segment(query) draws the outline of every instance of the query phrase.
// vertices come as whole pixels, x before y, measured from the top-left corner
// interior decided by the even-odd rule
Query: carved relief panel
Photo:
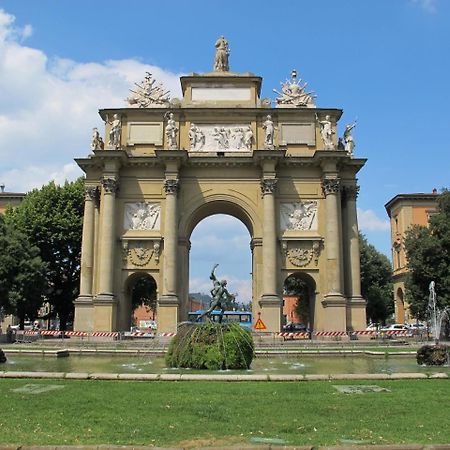
[[[249,151],[251,150],[254,137],[252,129],[249,124],[216,124],[212,125],[200,124],[192,124],[189,131],[190,151]]]
[[[281,230],[316,231],[318,227],[317,213],[318,209],[318,201],[311,200],[313,201],[305,201],[293,203],[280,203],[280,224]]]
[[[140,203],[126,203],[124,209],[124,230],[160,230],[160,219],[161,205],[158,203],[147,203],[144,202]]]

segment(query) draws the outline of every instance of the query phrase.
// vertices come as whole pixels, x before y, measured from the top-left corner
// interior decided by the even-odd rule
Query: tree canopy
[[[392,266],[387,256],[377,251],[375,247],[367,241],[366,237],[360,233],[360,259],[361,281],[361,294],[367,301],[367,318],[373,323],[385,323],[386,319],[394,312],[392,274]]]
[[[61,329],[65,329],[67,321],[72,319],[73,311],[73,301],[77,298],[79,287],[81,245],[84,197],[83,179],[79,178],[76,182],[67,182],[61,186],[51,182],[40,189],[35,189],[29,193],[18,207],[8,211],[5,216],[6,222],[24,234],[33,246],[39,249],[41,258],[46,264],[46,285],[43,293],[53,308],[54,313],[59,315]]]
[[[6,223],[4,218],[0,215],[0,308],[4,314],[13,314],[19,318],[19,325],[22,330],[26,318],[33,320],[36,316],[38,309],[42,304],[45,285],[45,279],[46,265],[39,256],[39,249],[31,244],[25,235],[15,227]]]
[[[450,191],[444,189],[438,198],[438,208],[437,213],[432,215],[430,219],[429,227],[416,225],[410,228],[406,233],[404,242],[407,259],[408,274],[406,282],[406,294],[412,315],[421,320],[426,319],[429,296],[429,286],[431,281],[435,281],[437,305],[442,308],[450,305]]]

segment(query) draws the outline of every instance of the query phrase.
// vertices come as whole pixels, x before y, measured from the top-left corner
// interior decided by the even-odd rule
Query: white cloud
[[[436,13],[437,11],[437,0],[411,0],[412,3],[422,8],[425,12],[430,13]]]
[[[367,210],[363,210],[358,208],[358,220],[359,228],[363,231],[386,231],[390,230],[390,224],[388,220],[379,218],[374,211],[369,209]]]
[[[90,151],[89,147],[92,128],[97,127],[101,130],[103,126],[97,110],[103,108],[126,107],[125,100],[134,82],[141,82],[147,70],[172,93],[172,97],[180,97],[179,75],[135,60],[111,60],[103,62],[78,63],[69,59],[53,58],[40,50],[28,47],[21,42],[33,33],[30,25],[20,28],[14,26],[15,17],[0,9],[0,115],[0,182],[4,183],[8,191],[25,191],[53,180],[64,183],[65,178],[73,179],[83,174],[73,162],[73,158],[86,156]]]

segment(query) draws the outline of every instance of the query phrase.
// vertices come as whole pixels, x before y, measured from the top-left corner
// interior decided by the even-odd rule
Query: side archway
[[[128,319],[128,330],[132,326],[140,327],[140,324],[149,321],[157,321],[157,300],[158,292],[156,280],[149,274],[145,272],[137,272],[130,275],[125,282],[125,298],[126,310],[125,315]]]
[[[311,331],[315,329],[315,304],[316,282],[310,275],[304,272],[298,271],[292,273],[284,280],[283,289],[283,314],[286,322],[297,323],[302,323]]]

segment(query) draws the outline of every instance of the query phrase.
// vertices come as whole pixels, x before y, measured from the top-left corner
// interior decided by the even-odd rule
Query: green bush
[[[203,324],[186,324],[181,326],[177,334],[171,341],[166,357],[166,364],[170,367],[188,368],[214,370],[237,369],[249,369],[254,353],[254,343],[250,332],[237,324],[227,324],[205,323]]]
[[[418,349],[417,354],[417,362],[419,365],[436,366],[447,364],[449,361],[449,347],[446,345],[425,345]]]

